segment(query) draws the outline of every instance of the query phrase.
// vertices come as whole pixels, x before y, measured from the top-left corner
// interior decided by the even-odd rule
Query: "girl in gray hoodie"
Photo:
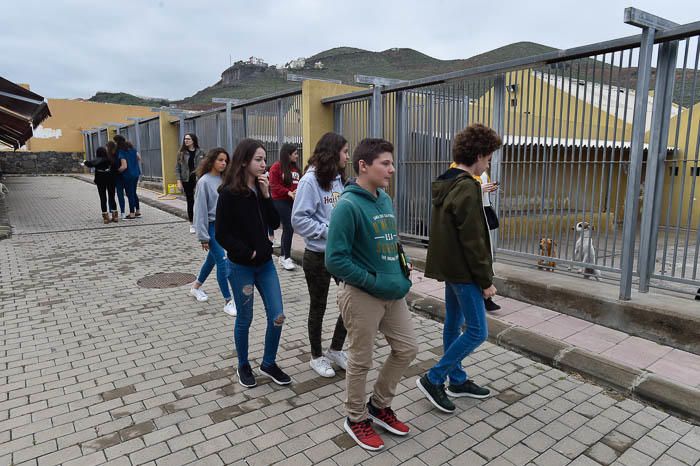
[[[197,279],[190,290],[190,294],[198,301],[207,301],[209,296],[200,288],[215,266],[217,270],[217,281],[225,301],[224,312],[232,316],[236,316],[236,307],[229,288],[229,277],[230,271],[224,248],[216,241],[215,232],[216,209],[219,195],[218,189],[222,182],[222,175],[230,160],[229,154],[222,148],[214,148],[208,152],[197,170],[198,180],[194,197],[194,206],[193,225],[203,250],[207,252],[206,260],[202,265]]]
[[[325,264],[326,242],[331,213],[343,190],[343,176],[348,157],[348,143],[344,137],[335,133],[329,132],[322,136],[316,146],[305,175],[299,181],[293,206],[291,221],[294,231],[304,238],[306,246],[302,263],[310,296],[308,327],[312,358],[309,366],[322,377],[334,377],[335,373],[332,362],[345,371],[347,364],[347,355],[342,349],[347,334],[341,317],[338,318],[330,348],[325,355],[322,351],[321,335],[323,319],[326,309],[331,276],[326,269]]]

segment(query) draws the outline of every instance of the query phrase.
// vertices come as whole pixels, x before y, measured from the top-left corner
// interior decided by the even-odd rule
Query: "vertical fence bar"
[[[501,138],[506,139],[504,132],[505,124],[505,118],[504,114],[505,110],[506,90],[505,79],[505,75],[499,74],[494,81],[494,85],[492,121],[492,127],[498,133]],[[493,153],[491,164],[491,179],[501,181],[501,169],[503,153],[503,148],[501,147]],[[491,241],[494,258],[498,244],[498,236],[497,231],[491,229]],[[494,201],[494,207],[495,212],[499,212],[500,202],[500,196],[496,195]]]
[[[371,114],[370,118],[371,132],[371,137],[376,138],[382,137],[382,102],[381,85],[374,85],[371,101]]]
[[[646,115],[648,98],[655,30],[647,27],[643,29],[638,64],[638,73],[635,97],[632,136],[627,187],[626,188],[625,207],[623,225],[623,236],[619,298],[623,300],[630,300],[631,296],[637,216],[637,211],[639,202],[638,193],[640,188]]]
[[[276,103],[277,103],[277,141],[278,157],[285,139],[284,116],[285,116],[284,107],[284,103],[283,99],[279,98]]]
[[[404,206],[405,202],[404,198],[407,192],[406,185],[407,153],[407,135],[406,131],[407,121],[407,117],[405,97],[405,92],[400,91],[396,94],[395,103],[395,119],[396,123],[395,146],[395,162],[398,172],[396,177],[397,181],[394,196],[394,209],[397,214],[403,217],[400,207]],[[404,221],[401,217],[398,221],[402,222]]]
[[[660,46],[658,56],[654,97],[645,182],[638,268],[640,277],[639,286],[639,292],[648,292],[650,279],[655,263],[659,221],[663,195],[663,185],[665,174],[665,165],[671,108],[673,99],[673,90],[678,48],[678,41],[664,43]]]

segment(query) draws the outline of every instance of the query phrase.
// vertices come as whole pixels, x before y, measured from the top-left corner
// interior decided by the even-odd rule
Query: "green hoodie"
[[[429,245],[426,262],[425,277],[456,283],[477,283],[483,290],[493,285],[493,271],[490,238],[482,203],[482,195],[480,183],[469,174],[460,170],[451,169],[432,183],[432,213]]]
[[[397,228],[391,199],[383,190],[379,190],[377,198],[357,184],[348,184],[332,213],[328,234],[325,261],[327,269],[332,275],[380,299],[389,300],[401,299],[407,294],[411,284],[410,280],[403,275],[400,264],[397,245],[398,241]]]

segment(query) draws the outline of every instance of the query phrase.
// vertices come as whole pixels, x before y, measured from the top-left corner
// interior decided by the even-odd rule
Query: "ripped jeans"
[[[230,269],[229,278],[237,310],[237,314],[234,330],[234,339],[239,365],[249,364],[248,356],[249,340],[249,329],[253,319],[254,287],[258,290],[262,298],[267,317],[267,325],[265,337],[262,365],[268,367],[275,364],[277,351],[281,336],[282,326],[285,319],[280,285],[277,273],[272,259],[264,264],[256,267],[240,265],[229,261]]]

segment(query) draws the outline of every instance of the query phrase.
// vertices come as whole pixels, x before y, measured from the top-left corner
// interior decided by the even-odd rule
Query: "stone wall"
[[[79,163],[84,160],[84,152],[27,152],[17,151],[15,152],[0,152],[0,174],[11,175],[61,174],[66,173],[84,173],[85,169]]]

